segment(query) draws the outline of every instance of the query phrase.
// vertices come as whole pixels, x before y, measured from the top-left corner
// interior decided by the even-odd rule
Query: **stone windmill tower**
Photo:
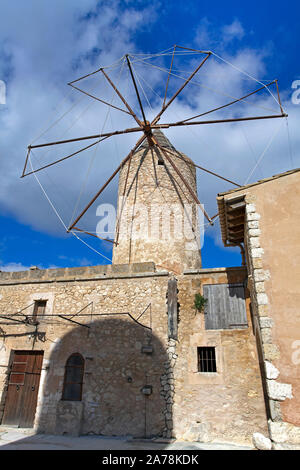
[[[113,256],[113,264],[119,264],[145,262],[154,262],[158,270],[168,270],[179,274],[185,269],[197,269],[201,267],[200,237],[198,208],[190,193],[167,160],[163,156],[158,146],[153,145],[146,139],[134,154],[130,162],[126,162],[119,173],[118,202],[118,218],[115,237],[117,243],[114,247]],[[176,162],[176,166],[190,186],[195,194],[197,193],[196,176],[196,168],[191,159],[176,150],[160,130],[154,130],[153,135],[161,148],[165,149]]]

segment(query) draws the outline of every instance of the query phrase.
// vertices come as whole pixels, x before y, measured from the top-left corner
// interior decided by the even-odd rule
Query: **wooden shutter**
[[[35,301],[34,309],[33,314],[33,320],[37,321],[37,317],[43,315],[45,312],[47,301],[45,300],[37,300],[39,301]]]
[[[203,294],[207,301],[204,312],[205,316],[205,329],[223,329],[244,328],[248,327],[245,303],[245,296],[243,284],[218,284],[214,285],[203,285]]]

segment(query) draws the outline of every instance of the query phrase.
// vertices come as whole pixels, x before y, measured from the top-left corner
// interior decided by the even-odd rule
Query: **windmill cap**
[[[172,150],[176,150],[175,147],[174,147],[163,133],[162,131],[158,130],[153,130],[152,132],[158,143],[161,147],[164,147]],[[146,138],[140,146],[139,146],[137,151],[141,150],[139,149],[144,149],[149,148],[149,144]]]
[[[191,159],[181,152],[180,152],[174,147],[161,130],[156,129],[152,131],[152,132],[158,143],[161,147],[166,148],[167,148],[172,151],[183,159],[188,163],[194,165],[194,163],[192,159]],[[141,145],[138,148],[135,153],[136,153],[142,150],[149,149],[150,149],[150,147],[147,139],[145,139]]]

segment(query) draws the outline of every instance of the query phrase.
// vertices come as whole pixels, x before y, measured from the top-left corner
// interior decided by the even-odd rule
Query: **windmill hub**
[[[146,121],[145,125],[143,127],[145,136],[147,137],[147,142],[148,140],[149,147],[153,147],[155,144],[155,142],[153,140],[153,136],[150,122],[148,121]]]

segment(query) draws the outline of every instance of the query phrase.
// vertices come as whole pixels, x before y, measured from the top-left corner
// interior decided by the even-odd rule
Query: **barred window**
[[[83,374],[84,372],[84,360],[82,356],[78,353],[73,353],[68,359],[66,363],[63,389],[62,400],[75,401],[81,401],[82,397]]]
[[[197,348],[198,356],[198,371],[201,372],[217,372],[216,363],[215,347],[199,347]]]

